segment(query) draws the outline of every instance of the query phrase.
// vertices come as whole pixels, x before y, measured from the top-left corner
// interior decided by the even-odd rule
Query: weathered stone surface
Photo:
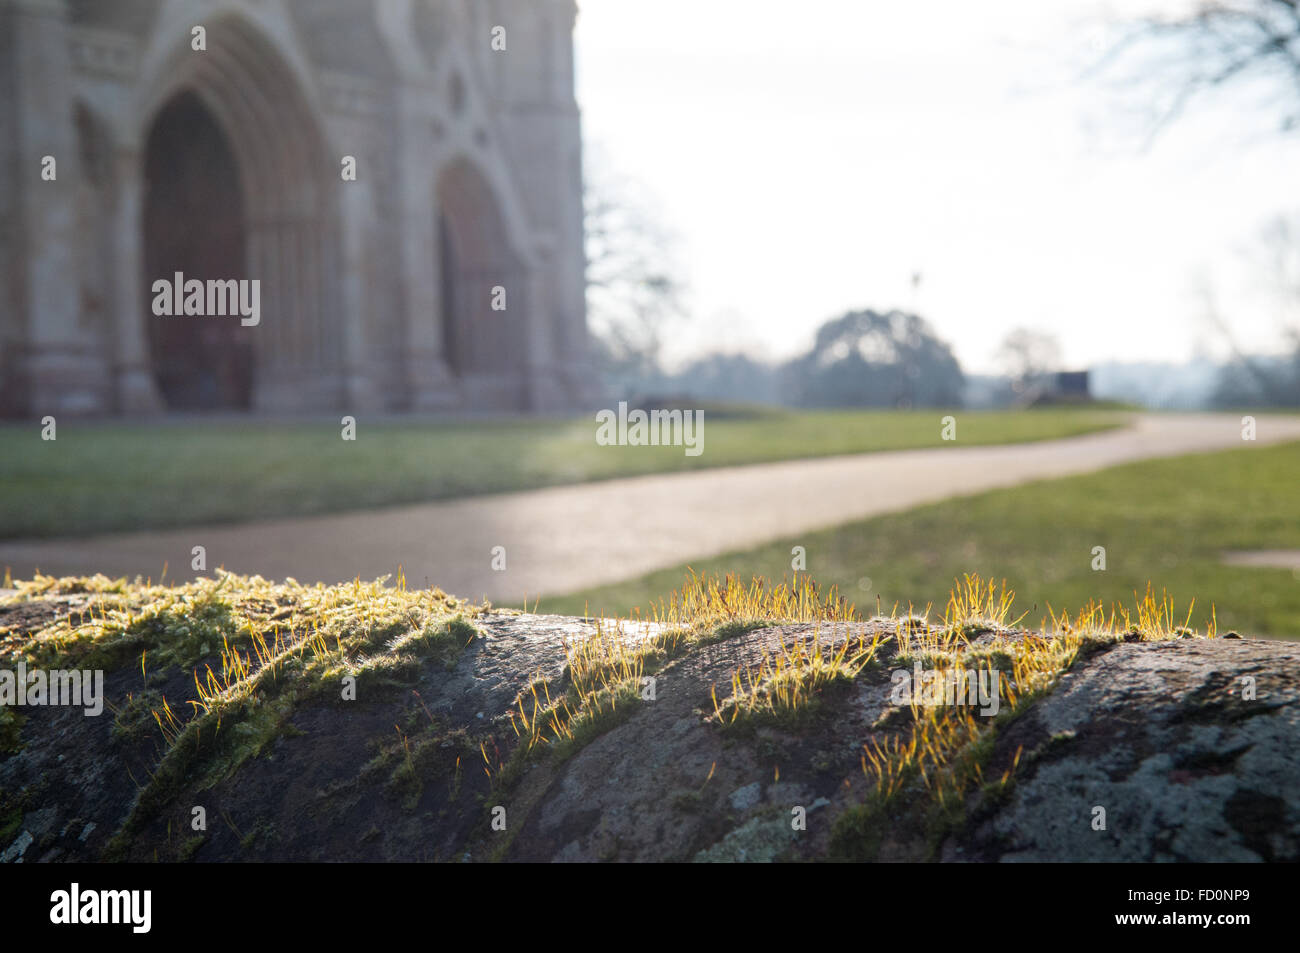
[[[1067,674],[1060,689],[1036,705],[1001,744],[1024,743],[1022,739],[1062,738],[1025,772],[1007,806],[971,833],[970,847],[1003,860],[1241,861],[1296,860],[1300,855],[1300,762],[1294,757],[1300,730],[1300,646],[1282,642],[1189,639],[1168,642],[1121,644]],[[1255,679],[1257,699],[1242,701],[1243,677]],[[1106,830],[1092,830],[1092,810],[1106,808]]]
[[[482,769],[500,770],[517,741],[506,714],[537,677],[563,682],[566,646],[596,631],[592,620],[491,611],[473,620],[479,632],[453,665],[425,664],[408,683],[350,707],[327,699],[296,710],[271,748],[210,788],[190,782],[125,847],[126,858],[355,860],[722,861],[818,860],[830,857],[835,820],[867,797],[870,785],[862,769],[862,744],[891,730],[880,718],[891,713],[892,622],[784,625],[736,634],[695,647],[657,672],[654,700],[633,703],[621,717],[564,759],[539,757],[508,784],[489,783]],[[1300,645],[1251,639],[1116,643],[1076,663],[1053,691],[998,730],[985,777],[994,777],[1022,752],[1013,787],[997,801],[971,793],[963,821],[930,841],[904,808],[881,819],[879,859],[1284,861],[1300,859],[1300,761],[1292,756],[1300,737]],[[161,751],[159,736],[128,742],[113,737],[111,716],[93,720],[63,709],[26,710],[20,751],[0,759],[0,854],[10,861],[100,859]],[[818,715],[794,727],[724,733],[713,720],[713,686],[723,696],[734,672],[799,639],[834,644],[864,632],[886,636],[877,660],[851,684],[822,698]],[[115,706],[140,687],[140,670],[109,673],[106,691]],[[196,804],[208,811],[208,831],[176,840]],[[494,807],[505,808],[506,830],[494,831],[486,820]],[[1106,808],[1106,830],[1093,830],[1093,807]],[[1246,677],[1254,678],[1256,697],[1242,699]],[[160,688],[179,692],[188,671]],[[651,630],[628,628],[622,637],[633,641]]]

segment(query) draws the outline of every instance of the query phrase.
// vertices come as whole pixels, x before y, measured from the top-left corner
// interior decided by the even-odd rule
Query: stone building
[[[573,85],[574,0],[0,0],[0,375],[0,410],[9,415],[211,409],[293,412],[467,409],[544,412],[580,406],[589,382],[584,296],[580,127]],[[236,316],[157,316],[153,283],[179,272],[187,279],[258,281],[261,321],[251,326]]]

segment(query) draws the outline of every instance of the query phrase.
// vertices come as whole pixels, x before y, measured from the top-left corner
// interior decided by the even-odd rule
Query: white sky
[[[1201,316],[1207,279],[1245,344],[1262,349],[1275,345],[1276,322],[1264,297],[1249,290],[1261,275],[1245,256],[1267,218],[1299,208],[1300,136],[1276,134],[1277,118],[1243,98],[1202,101],[1144,152],[1127,97],[1111,82],[1080,78],[1106,44],[1106,25],[1136,11],[1137,3],[1055,0],[579,0],[578,81],[587,144],[613,174],[640,184],[658,201],[659,217],[678,237],[691,315],[670,338],[675,358],[717,347],[782,358],[806,349],[821,322],[853,308],[915,308],[950,342],[968,372],[993,370],[993,353],[1005,330],[1020,324],[1056,332],[1069,365],[1085,366],[1099,360],[1177,360],[1219,349],[1218,339]],[[910,285],[914,271],[924,276],[918,293]]]

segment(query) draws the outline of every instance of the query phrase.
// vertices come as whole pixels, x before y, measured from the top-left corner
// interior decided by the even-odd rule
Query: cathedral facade
[[[551,412],[582,407],[590,382],[584,297],[581,138],[573,81],[574,0],[0,0],[0,221],[0,412],[11,416],[219,410],[283,413],[428,410]],[[212,286],[253,291],[259,313],[212,307]],[[187,285],[209,290],[185,306]]]

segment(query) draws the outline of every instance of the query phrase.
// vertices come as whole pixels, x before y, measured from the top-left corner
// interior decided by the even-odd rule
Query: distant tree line
[[[607,388],[611,393],[686,396],[742,403],[760,403],[813,408],[856,407],[900,408],[961,405],[965,376],[951,349],[920,316],[896,310],[885,312],[865,310],[851,312],[823,323],[809,351],[785,362],[769,363],[741,353],[716,353],[701,357],[672,375],[656,368],[650,373],[628,374],[627,364],[612,362],[607,366]]]
[[[686,286],[677,258],[673,234],[660,222],[655,203],[633,183],[613,175],[603,161],[595,159],[585,169],[585,219],[587,266],[587,301],[594,361],[603,376],[604,389],[609,396],[690,396],[743,403],[781,404],[804,407],[874,407],[959,406],[965,377],[951,349],[920,316],[900,311],[854,311],[824,322],[806,355],[775,365],[739,353],[706,355],[674,375],[662,370],[663,343],[686,316],[682,301]]]
[[[938,338],[928,324],[918,315],[897,311],[883,313],[868,310],[851,312],[822,324],[808,353],[783,365],[782,374],[786,404],[805,407],[874,407],[959,406],[964,385],[964,374],[949,345]]]

